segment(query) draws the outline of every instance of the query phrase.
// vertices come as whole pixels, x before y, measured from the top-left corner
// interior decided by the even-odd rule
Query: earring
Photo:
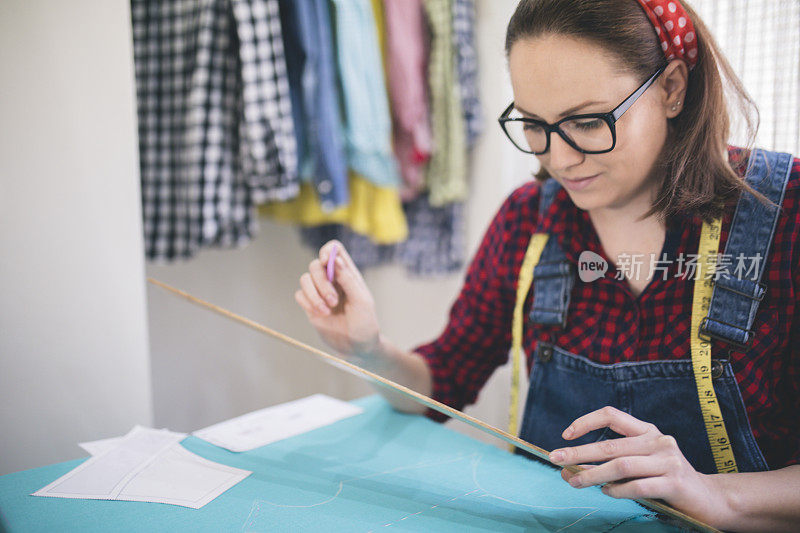
[[[676,111],[678,107],[681,103],[682,102],[678,101],[671,107],[672,111]]]

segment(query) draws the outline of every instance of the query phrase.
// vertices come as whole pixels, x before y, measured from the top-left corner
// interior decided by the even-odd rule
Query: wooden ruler
[[[343,367],[379,385],[397,392],[423,405],[462,422],[526,451],[550,463],[548,451],[541,448],[483,422],[473,417],[401,385],[355,365],[345,360],[327,353],[256,322],[198,298],[186,292],[149,277],[148,282],[176,295],[180,296],[195,304],[208,309],[257,331],[270,335],[284,342],[316,355],[338,367]],[[718,530],[675,509],[661,501],[650,499],[636,499],[637,503],[675,519],[698,531],[720,533]],[[552,464],[559,468],[564,468],[574,473],[582,471],[580,466],[563,466]]]

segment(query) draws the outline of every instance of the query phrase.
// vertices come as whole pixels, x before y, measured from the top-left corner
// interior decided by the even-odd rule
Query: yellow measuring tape
[[[523,323],[523,309],[524,303],[533,281],[533,270],[538,263],[548,239],[548,233],[535,233],[531,239],[523,260],[518,280],[515,305],[512,322],[512,379],[510,395],[509,422],[509,434],[518,435],[518,415],[520,371],[522,355]]]
[[[700,337],[699,332],[700,324],[708,312],[713,291],[713,282],[721,230],[721,220],[715,220],[710,224],[704,223],[702,228],[695,275],[691,321],[691,344],[692,362],[700,406],[712,452],[718,472],[727,473],[738,471],[730,442],[713,385],[711,374],[711,341]],[[533,281],[533,270],[538,263],[548,238],[547,234],[536,233],[532,236],[521,267],[518,281],[512,325],[512,375],[509,414],[509,433],[516,435],[518,430],[519,385],[522,354],[523,326],[523,306]]]
[[[709,338],[701,338],[699,332],[702,321],[708,312],[713,291],[715,270],[721,230],[721,220],[717,219],[710,224],[704,222],[702,229],[698,251],[698,270],[695,277],[691,321],[691,342],[692,362],[701,410],[715,463],[719,473],[729,473],[738,471],[732,448],[714,389],[711,373],[711,343]]]

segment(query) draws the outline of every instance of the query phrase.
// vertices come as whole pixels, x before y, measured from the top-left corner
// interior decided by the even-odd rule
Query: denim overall
[[[684,455],[696,470],[705,473],[717,473],[702,415],[691,360],[665,360],[600,364],[541,340],[536,346],[520,437],[547,450],[588,443],[620,436],[608,428],[593,431],[573,441],[562,440],[561,433],[576,418],[605,406],[613,406],[641,420],[655,424],[662,433],[674,437]],[[714,287],[710,308],[701,328],[701,333],[730,343],[742,350],[751,341],[753,320],[766,288],[760,282],[777,222],[778,209],[765,207],[749,193],[740,196],[724,252],[735,259],[740,253],[749,258],[760,252],[762,258],[756,280],[735,278],[722,272]],[[566,325],[571,290],[575,282],[575,271],[555,239],[550,237],[534,270],[534,298],[529,317],[532,324]],[[769,468],[754,438],[733,370],[728,360],[712,359],[712,379],[739,472],[763,471]],[[754,150],[748,164],[747,183],[780,206],[792,163],[791,154]],[[550,179],[541,188],[539,213],[545,213],[561,185]]]

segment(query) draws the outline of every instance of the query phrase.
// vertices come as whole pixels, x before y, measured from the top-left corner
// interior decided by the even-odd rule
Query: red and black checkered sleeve
[[[791,238],[793,251],[791,255],[795,302],[791,338],[789,343],[790,349],[790,360],[788,364],[788,383],[791,388],[789,396],[794,402],[793,408],[787,411],[792,414],[788,422],[790,426],[787,436],[786,434],[789,460],[782,467],[800,463],[800,419],[797,415],[800,411],[800,158],[795,158],[793,163],[792,174],[784,203],[785,212],[796,219],[794,225],[795,230]]]
[[[438,338],[413,350],[424,357],[431,369],[433,380],[432,398],[457,409],[475,402],[480,390],[495,369],[507,361],[511,340],[511,322],[515,297],[515,261],[521,256],[516,249],[522,240],[520,233],[536,215],[531,206],[537,206],[538,188],[532,182],[519,188],[508,197],[492,220],[468,269],[462,289],[450,310],[448,324]],[[447,417],[430,409],[425,415],[437,421],[443,421]]]

